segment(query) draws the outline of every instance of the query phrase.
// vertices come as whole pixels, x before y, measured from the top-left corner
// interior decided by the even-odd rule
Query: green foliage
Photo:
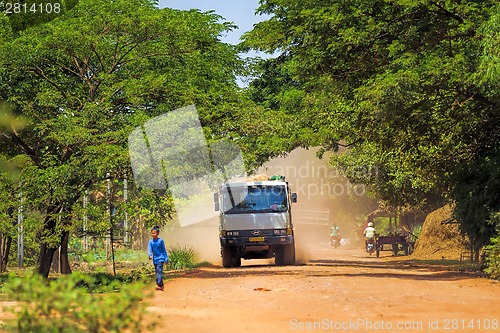
[[[198,263],[197,263],[193,265],[193,268],[204,267],[208,267],[212,265],[212,263],[207,261],[203,261]]]
[[[9,30],[17,34],[22,31],[27,29],[32,26],[39,25],[53,20],[74,7],[79,0],[67,0],[51,1],[43,0],[39,1],[33,0],[25,0],[21,1],[15,1],[9,3],[16,3],[26,4],[26,12],[24,12],[24,6],[20,8],[21,13],[15,13],[15,9],[13,14],[8,15]],[[2,15],[7,10],[7,1],[4,1],[0,3],[0,8]],[[0,22],[0,32],[2,31]]]
[[[491,9],[491,16],[489,20],[482,25],[480,32],[483,38],[483,54],[481,58],[481,62],[477,79],[482,86],[493,95],[500,90],[500,83],[498,79],[500,75],[500,4],[497,5]]]
[[[151,118],[182,106],[196,103],[208,136],[215,138],[227,134],[227,128],[239,128],[231,124],[221,124],[232,118],[239,96],[235,76],[243,67],[234,47],[220,42],[219,36],[235,27],[216,14],[158,8],[155,1],[145,0],[63,0],[64,9],[57,18],[47,15],[45,19],[24,21],[13,15],[8,18],[2,13],[0,17],[0,100],[8,101],[15,119],[10,120],[7,126],[0,126],[0,154],[2,158],[23,160],[16,188],[22,188],[29,209],[40,211],[45,221],[39,240],[42,246],[42,263],[51,259],[50,250],[59,247],[63,233],[77,229],[73,222],[80,212],[73,211],[85,190],[100,192],[107,172],[111,172],[113,180],[128,175],[132,180],[126,139],[132,130]],[[168,218],[173,210],[172,200],[164,193],[137,190],[136,195],[130,192],[130,202],[117,213],[122,215],[126,209],[131,218],[138,216],[149,224],[155,218]],[[105,199],[89,208],[93,230],[101,231],[110,226],[105,214]],[[40,273],[48,275],[46,264]],[[11,126],[14,122],[21,123],[20,118],[24,126]]]
[[[104,248],[104,242],[102,242],[98,245],[103,246],[99,248],[91,250],[83,254],[83,250],[78,248],[73,245],[69,245],[70,251],[74,252],[75,259],[81,259],[85,262],[90,263],[107,262],[106,254]],[[145,256],[144,251],[138,250],[133,250],[125,248],[119,248],[114,250],[116,262],[125,262],[138,264],[139,263],[144,263],[147,259]],[[78,244],[80,244],[81,240],[77,238]]]
[[[417,227],[416,225],[412,231],[411,231],[413,235],[417,238],[419,238],[422,231],[422,225],[417,225]]]
[[[489,276],[489,277],[493,279],[500,280],[500,236],[498,235],[491,239],[490,245],[485,247],[485,254],[486,266],[485,271]],[[500,214],[497,214],[497,219],[500,219]]]
[[[473,162],[457,168],[455,184],[457,184],[451,193],[456,202],[456,206],[454,212],[456,218],[461,224],[461,228],[470,238],[476,253],[479,253],[481,247],[489,243],[490,239],[496,235],[497,231],[500,227],[500,220],[497,213],[500,209],[500,193],[498,190],[500,187],[500,154],[484,157]]]
[[[130,271],[130,272],[123,275],[129,281],[139,281],[150,282],[152,277],[155,276],[155,270],[153,265],[152,265],[148,262],[149,263],[144,263],[139,267]]]
[[[167,252],[169,257],[169,269],[176,270],[178,269],[193,268],[195,264],[195,252],[192,247],[186,246],[177,245],[169,248]]]
[[[115,275],[103,272],[97,272],[89,274],[85,274],[76,273],[74,279],[76,279],[78,287],[82,287],[90,293],[101,294],[111,292],[119,292],[127,288],[131,285],[149,283],[148,274],[152,273],[149,269],[144,269],[146,265],[144,264],[137,269],[130,272],[123,273],[119,273]],[[85,278],[80,278],[83,276],[90,277],[90,280]]]
[[[253,30],[245,34],[241,47],[281,53],[277,58],[258,62],[255,68],[256,79],[251,83],[250,92],[255,101],[279,111],[279,117],[295,116],[289,127],[293,128],[293,135],[288,136],[289,147],[319,145],[325,150],[337,151],[342,145],[349,148],[342,156],[333,155],[331,163],[343,171],[353,183],[369,185],[370,193],[390,206],[429,211],[448,201],[458,201],[465,197],[452,194],[453,190],[469,187],[467,177],[457,177],[461,169],[480,165],[498,151],[500,139],[500,124],[497,113],[500,108],[498,27],[500,7],[496,1],[469,2],[441,1],[360,1],[262,0],[258,12],[272,15],[269,19],[256,25]],[[483,210],[482,205],[485,200],[472,199],[462,205],[483,213],[474,218],[463,220],[457,215],[469,237],[484,245],[491,235],[492,226],[488,220],[488,214],[496,209],[496,204]],[[376,178],[370,173],[360,175],[357,170],[366,167],[377,170]],[[490,180],[480,182],[494,184],[496,175],[492,171]],[[470,197],[480,194],[478,185]]]
[[[11,310],[16,316],[15,324],[9,323],[4,327],[7,331],[16,332],[120,332],[124,330],[132,330],[137,332],[144,328],[141,320],[145,314],[144,292],[141,284],[132,285],[119,289],[117,283],[113,282],[101,286],[103,279],[93,277],[86,275],[73,274],[73,275],[59,278],[55,280],[47,281],[36,275],[29,278],[22,278],[14,277],[9,280],[5,288],[19,303]],[[106,292],[105,298],[94,294],[97,292]],[[109,291],[118,289],[121,291],[109,293]]]

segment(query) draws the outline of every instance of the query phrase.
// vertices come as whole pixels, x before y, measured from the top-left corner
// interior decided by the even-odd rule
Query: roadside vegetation
[[[500,280],[500,236],[496,236],[498,237],[493,238],[490,245],[486,246],[485,251],[485,257],[486,267],[485,271],[492,279]]]
[[[143,300],[148,296],[144,291],[144,281],[138,281],[130,282],[122,277],[114,277],[108,274],[87,274],[76,273],[46,280],[37,274],[23,277],[10,276],[2,290],[9,295],[10,300],[16,302],[8,310],[14,314],[15,319],[4,321],[3,331],[10,332],[34,332],[38,333],[47,332],[122,332],[127,329],[138,333],[143,329],[151,329],[152,322],[146,324],[145,318],[147,302]]]
[[[148,300],[150,296],[154,279],[154,268],[150,262],[143,259],[146,255],[144,251],[121,250],[117,252],[117,260],[120,264],[116,275],[110,272],[110,262],[99,252],[85,254],[86,262],[91,266],[80,267],[81,271],[68,275],[55,274],[47,280],[31,269],[13,270],[9,273],[0,274],[0,301],[7,305],[2,306],[3,313],[1,330],[7,332],[33,332],[37,333],[56,332],[117,332],[130,331],[134,332],[151,331],[156,324],[153,318],[147,315]],[[168,279],[175,275],[175,270],[192,268],[210,264],[208,263],[195,263],[196,254],[192,248],[179,246],[169,249],[170,263],[166,268],[173,273],[164,275]]]

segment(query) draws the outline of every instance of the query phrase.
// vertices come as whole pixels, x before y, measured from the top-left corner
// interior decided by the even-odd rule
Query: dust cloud
[[[328,163],[332,154],[325,154],[321,160],[316,155],[318,148],[307,149],[296,149],[285,157],[275,158],[258,169],[257,173],[272,175],[284,175],[289,183],[291,191],[297,193],[298,201],[292,205],[292,217],[294,225],[294,231],[296,242],[296,258],[298,263],[304,263],[317,257],[317,248],[328,248],[330,229],[332,225],[338,226],[343,238],[354,247],[363,242],[360,235],[363,229],[366,214],[377,208],[377,202],[366,197],[364,187],[352,185],[345,176],[344,171],[332,168]]]
[[[327,248],[329,240],[329,230],[332,225],[338,225],[343,237],[354,244],[359,236],[359,231],[367,213],[376,208],[376,202],[369,199],[364,195],[364,188],[356,187],[349,183],[341,171],[332,169],[328,164],[329,155],[325,154],[323,159],[317,159],[316,154],[317,149],[296,149],[285,157],[276,158],[270,161],[257,170],[256,174],[277,175],[284,175],[289,183],[292,192],[297,193],[299,202],[292,204],[292,214],[296,244],[296,258],[298,263],[304,263],[316,256],[314,252],[318,247]],[[215,265],[221,265],[221,258],[219,236],[219,220],[217,216],[208,218],[201,212],[190,212],[194,214],[199,214],[200,223],[182,227],[175,222],[170,226],[164,227],[162,234],[168,248],[174,246],[191,247],[196,251],[197,261],[208,261]],[[253,265],[274,263],[270,260],[243,260],[242,265]]]
[[[219,217],[214,217],[204,220],[202,215],[199,217],[200,223],[182,227],[175,220],[172,226],[164,227],[164,231],[162,231],[162,237],[166,244],[167,249],[174,247],[189,247],[193,248],[196,254],[196,261],[199,262],[207,261],[215,265],[221,265],[221,253],[219,237]]]

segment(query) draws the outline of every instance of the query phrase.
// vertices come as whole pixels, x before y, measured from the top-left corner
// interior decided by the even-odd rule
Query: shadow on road
[[[442,264],[436,264],[416,263],[410,260],[392,261],[341,260],[310,260],[306,265],[286,266],[264,265],[252,265],[235,268],[223,268],[219,266],[214,266],[197,269],[185,272],[177,276],[179,278],[197,278],[201,279],[220,278],[234,278],[244,276],[255,276],[278,275],[304,277],[350,277],[389,278],[412,280],[443,281],[453,281],[477,278],[481,276],[476,273],[456,271],[457,266],[449,266]]]

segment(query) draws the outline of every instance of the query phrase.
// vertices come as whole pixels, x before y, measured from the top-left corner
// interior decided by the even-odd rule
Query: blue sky
[[[259,0],[159,0],[159,7],[162,8],[167,7],[184,10],[195,9],[199,9],[203,12],[213,10],[219,15],[223,16],[228,21],[235,23],[239,28],[223,37],[223,41],[232,44],[237,44],[241,35],[245,32],[251,30],[254,24],[267,18],[266,16],[255,15],[255,11],[259,4]]]
[[[252,30],[254,24],[269,18],[269,15],[256,15],[255,12],[259,5],[259,0],[159,0],[158,4],[160,8],[170,7],[171,8],[184,10],[199,9],[203,12],[214,10],[216,14],[224,17],[227,21],[232,22],[239,27],[225,36],[220,37],[224,43],[237,44],[241,36],[244,32]],[[273,56],[268,54],[262,53],[256,51],[252,51],[245,54],[240,54],[244,57],[254,57],[258,56],[262,58],[269,58]],[[237,82],[240,87],[245,87],[248,83],[242,78],[237,78]]]

